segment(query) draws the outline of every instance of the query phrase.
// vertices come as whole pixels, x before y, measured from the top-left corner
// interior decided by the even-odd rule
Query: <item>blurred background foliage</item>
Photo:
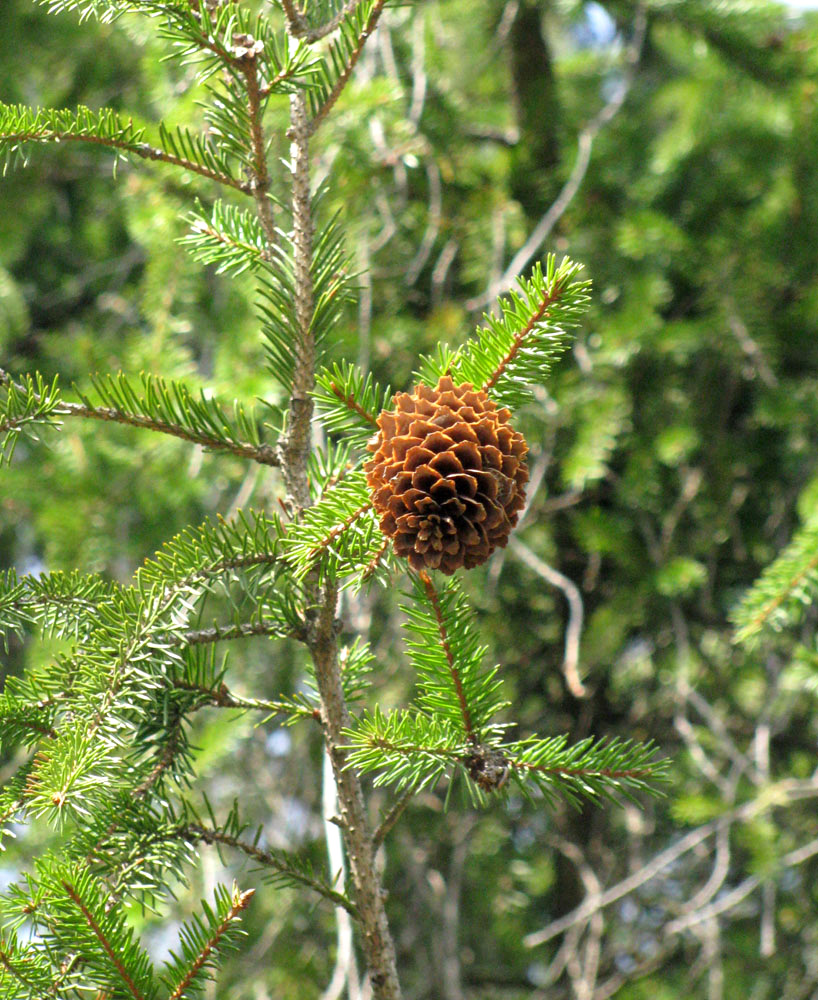
[[[818,996],[818,914],[815,797],[781,791],[815,772],[818,657],[811,611],[799,629],[747,651],[734,643],[727,614],[800,524],[818,516],[818,15],[756,0],[610,0],[601,4],[562,0],[420,0],[388,11],[317,146],[327,212],[342,211],[361,290],[333,349],[404,389],[420,354],[467,337],[513,258],[570,179],[586,134],[594,143],[582,182],[541,247],[581,259],[594,283],[593,312],[537,403],[519,417],[531,448],[532,502],[514,544],[466,579],[493,654],[501,663],[518,731],[654,738],[674,763],[667,798],[635,807],[549,810],[509,798],[478,814],[442,789],[412,803],[382,852],[391,914],[407,998],[708,998],[788,1000]],[[126,371],[185,377],[226,397],[272,399],[247,284],[201,269],[177,246],[187,210],[216,196],[200,179],[112,161],[108,150],[33,149],[30,166],[0,182],[0,357],[12,374],[35,370],[87,389],[88,373]],[[276,511],[281,488],[275,473],[142,432],[75,422],[39,445],[21,444],[0,488],[0,567],[95,570],[122,580],[184,525],[251,505]],[[114,107],[142,120],[197,121],[195,93],[147,21],[131,16],[111,26],[48,15],[29,0],[5,0],[0,38],[0,100],[54,106]],[[206,779],[194,791],[222,815],[235,797],[262,828],[262,841],[324,859],[318,734],[215,709],[201,713],[192,737]],[[334,965],[334,914],[300,895],[266,887],[248,910],[246,950],[228,961],[213,998],[321,998]],[[397,705],[413,681],[396,652],[397,594],[374,590],[344,604],[347,625],[369,632],[377,658],[371,699]],[[230,688],[260,697],[291,693],[304,683],[300,650],[249,639],[229,649]],[[172,945],[179,916],[231,875],[232,860],[207,849],[170,915],[134,914],[157,953]],[[36,637],[1,656],[7,674],[53,653],[53,643]],[[639,884],[579,920],[574,909],[629,877]],[[647,864],[687,837],[695,843],[639,882]],[[12,846],[1,861],[0,878],[9,881],[28,860]],[[582,614],[577,678],[569,642]],[[283,106],[278,134],[273,153],[287,156]],[[258,881],[247,868],[237,875],[243,887]],[[565,916],[551,937],[537,932]]]

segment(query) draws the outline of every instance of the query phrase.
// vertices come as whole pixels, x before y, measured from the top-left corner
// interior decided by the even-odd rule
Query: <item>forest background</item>
[[[465,580],[524,730],[654,739],[672,764],[665,798],[609,808],[534,805],[510,797],[481,812],[427,791],[410,805],[385,854],[390,912],[406,996],[414,998],[806,998],[818,995],[818,857],[815,764],[818,657],[810,608],[795,627],[751,645],[737,643],[731,615],[746,590],[799,529],[818,517],[818,15],[767,3],[682,0],[571,2],[427,0],[387,11],[322,142],[321,167],[361,276],[359,297],[340,332],[338,352],[395,386],[439,340],[459,344],[510,277],[550,249],[583,262],[594,284],[593,306],[571,350],[521,422],[531,448],[532,502],[509,547]],[[30,166],[0,182],[0,353],[5,368],[82,381],[88,372],[122,370],[185,377],[232,397],[270,395],[249,293],[196,265],[176,244],[194,196],[181,178],[138,170],[91,149],[36,150]],[[124,580],[177,529],[248,505],[276,510],[275,476],[176,441],[75,422],[41,446],[20,448],[0,487],[0,569],[86,569]],[[135,21],[112,26],[49,15],[28,0],[4,0],[0,38],[0,100],[58,107],[103,106],[183,121],[190,110],[153,31]],[[193,739],[212,774],[213,807],[226,809],[236,796],[269,845],[325,855],[319,741],[311,734],[219,710],[201,713]],[[296,893],[267,888],[244,915],[249,944],[223,967],[214,996],[319,998],[332,978],[336,915]],[[375,588],[344,609],[372,639],[381,682],[399,700],[408,681],[394,652],[401,619],[397,595]],[[296,657],[269,662],[265,641],[250,639],[230,651],[231,679],[264,697],[291,694],[302,683]],[[203,865],[166,919],[133,914],[155,955],[173,945],[180,921],[237,863],[203,846]],[[35,824],[3,854],[0,881],[7,883],[52,834]],[[2,669],[13,674],[53,652],[47,640],[10,645]]]

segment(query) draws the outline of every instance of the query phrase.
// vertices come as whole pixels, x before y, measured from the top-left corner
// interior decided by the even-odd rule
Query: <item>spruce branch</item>
[[[213,951],[219,947],[232,924],[237,920],[242,912],[246,909],[255,893],[254,889],[240,891],[234,887],[230,908],[216,928],[210,934],[190,964],[188,969],[167,1000],[182,1000],[191,984],[200,974],[210,961]]]
[[[4,639],[12,632],[22,636],[28,628],[39,626],[48,634],[62,638],[72,637],[78,639],[90,630],[95,612],[101,604],[109,601],[117,587],[95,575],[86,575],[76,571],[68,573],[57,572],[19,578],[13,569],[0,574],[0,632]]]
[[[24,106],[0,104],[0,155],[4,171],[18,163],[27,164],[27,158],[24,150],[27,144],[74,142],[112,149],[118,153],[149,161],[167,163],[244,193],[250,193],[249,185],[228,173],[223,162],[210,151],[204,141],[182,132],[173,133],[160,127],[160,141],[165,148],[156,147],[144,141],[145,130],[134,125],[132,121],[122,121],[116,113],[108,109],[96,112],[82,106],[75,110],[61,109],[31,109]]]
[[[735,630],[735,641],[752,647],[766,628],[771,632],[778,632],[797,621],[802,610],[812,605],[818,593],[818,518],[814,518],[796,532],[790,543],[764,571],[731,614]]]
[[[469,743],[477,744],[486,740],[493,731],[493,721],[507,704],[500,696],[502,684],[498,666],[487,668],[484,664],[486,649],[480,642],[473,614],[456,578],[449,579],[439,593],[428,574],[413,575],[413,602],[401,606],[407,617],[404,626],[410,637],[406,649],[418,674],[419,706],[430,716],[444,720]]]
[[[22,384],[14,383],[6,372],[0,369],[0,466],[11,462],[19,438],[24,429],[36,437],[37,425],[54,426],[60,401],[56,378],[47,384],[39,374],[24,377]]]
[[[196,705],[206,705],[229,709],[256,710],[268,713],[268,719],[276,715],[284,715],[290,718],[305,718],[316,719],[316,707],[305,699],[299,700],[270,700],[241,697],[230,691],[223,682],[215,686],[193,683],[177,678],[173,683],[175,689],[196,694]]]
[[[65,891],[81,913],[95,937],[112,964],[129,993],[136,1000],[146,1000],[146,996],[137,985],[113,945],[106,930],[93,911],[92,906],[85,901],[77,888],[68,881],[63,880],[62,885]]]
[[[264,849],[224,832],[198,824],[190,824],[178,830],[178,836],[191,842],[203,842],[211,845],[229,847],[244,854],[262,867],[273,870],[277,875],[289,882],[306,886],[336,905],[344,908],[356,920],[358,915],[355,905],[344,895],[314,876],[308,867],[295,864],[293,858],[283,852]]]
[[[447,627],[437,592],[428,573],[422,570],[419,576],[427,597],[433,611],[439,634],[440,644],[444,652],[456,694],[462,719],[463,726],[466,737],[473,742],[477,739],[473,726],[471,715],[465,696],[459,669],[455,661],[448,635]]]
[[[353,363],[342,361],[319,371],[316,376],[315,400],[319,412],[328,431],[340,435],[353,446],[361,449],[378,429],[377,417],[388,405],[393,393],[389,386],[381,387],[375,381],[371,373],[364,374]]]
[[[21,384],[12,381],[6,372],[0,371],[0,385],[5,391],[6,421],[0,408],[0,432],[15,436],[25,423],[53,423],[53,417],[85,418],[143,428],[191,442],[212,451],[223,451],[269,466],[277,466],[279,462],[276,448],[260,440],[255,419],[236,403],[231,418],[218,401],[201,393],[198,398],[182,383],[144,374],[140,393],[124,374],[93,379],[92,383],[102,405],[80,392],[81,404],[64,401],[60,398],[56,382],[47,388],[39,375],[27,376]],[[20,400],[25,400],[26,413],[18,416],[7,415],[20,410]],[[7,451],[15,439],[7,437],[3,446]]]
[[[324,78],[312,99],[312,114],[309,126],[310,134],[314,133],[329,114],[349,81],[366,43],[376,27],[387,0],[368,0],[359,4],[354,5],[350,12],[349,19],[339,22],[341,29],[341,38],[331,46],[328,60],[321,66]],[[335,76],[334,81],[325,68],[328,64],[332,64]]]
[[[252,623],[242,623],[189,631],[182,634],[180,638],[180,643],[186,646],[202,645],[224,641],[258,636],[303,638],[303,632],[282,631],[280,623],[260,621]]]
[[[540,263],[536,264],[529,278],[520,278],[516,289],[500,300],[500,316],[485,316],[486,324],[466,346],[454,352],[442,346],[436,355],[424,359],[417,374],[419,381],[433,385],[441,375],[448,373],[457,381],[468,382],[483,389],[500,405],[516,408],[532,399],[532,387],[545,381],[552,363],[566,350],[569,331],[576,326],[589,303],[589,282],[578,278],[582,266],[566,258],[558,266],[555,255],[548,254],[544,272]]]

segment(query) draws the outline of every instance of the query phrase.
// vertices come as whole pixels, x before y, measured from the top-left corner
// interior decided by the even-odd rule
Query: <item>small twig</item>
[[[302,36],[307,41],[312,43],[321,39],[332,33],[338,28],[348,15],[354,12],[363,0],[348,0],[344,6],[331,20],[320,26],[305,31]]]
[[[373,426],[377,428],[377,420],[369,413],[355,400],[354,396],[346,394],[332,381],[330,388],[334,395],[350,409],[355,412]]]
[[[474,730],[471,714],[466,700],[458,667],[455,663],[445,624],[443,620],[439,598],[435,586],[429,576],[424,569],[419,575],[434,612],[438,627],[442,647],[445,654],[459,703],[466,736],[472,742],[477,742],[477,735]]]
[[[393,828],[416,793],[415,789],[409,789],[397,800],[383,818],[373,834],[373,850],[377,851],[389,833]]]
[[[558,284],[552,288],[550,293],[546,295],[539,307],[524,328],[516,333],[511,346],[506,354],[500,362],[490,378],[483,384],[482,390],[488,393],[492,389],[504,372],[506,368],[514,359],[522,347],[525,340],[532,332],[546,314],[549,308],[559,297],[565,287]]]
[[[203,698],[202,705],[228,709],[255,710],[284,715],[301,715],[305,717],[315,718],[315,711],[305,706],[300,706],[285,702],[260,699],[243,698],[232,693],[224,684],[220,684],[218,688],[211,688],[177,679],[173,684],[174,688],[199,694]]]
[[[331,111],[349,80],[367,41],[377,25],[379,19],[387,0],[377,0],[358,39],[356,47],[351,53],[346,66],[324,102],[314,115],[310,123],[310,134],[314,133],[318,127]]]
[[[601,892],[587,896],[581,903],[567,914],[554,920],[544,928],[526,936],[523,942],[526,947],[532,948],[548,942],[577,924],[587,921],[593,913],[608,906],[626,896],[654,878],[715,833],[726,823],[745,822],[774,808],[784,806],[797,801],[818,796],[818,776],[805,781],[787,779],[770,786],[755,798],[694,829],[660,852],[635,872]]]
[[[744,880],[730,892],[722,896],[708,906],[669,922],[664,929],[664,933],[669,936],[680,933],[733,908],[760,885],[763,880],[758,876],[753,875]],[[801,847],[786,854],[779,860],[778,869],[783,870],[798,866],[818,854],[818,837]]]
[[[218,945],[230,925],[248,905],[255,893],[255,889],[249,889],[234,896],[233,903],[229,911],[212,936],[199,953],[174,991],[170,996],[168,1000],[181,1000],[190,984],[208,960],[212,952]]]
[[[81,911],[86,921],[119,974],[122,980],[135,1000],[144,1000],[143,994],[139,990],[119,957],[117,956],[95,918],[75,889],[67,880],[61,883],[69,896]]]
[[[280,625],[264,621],[253,623],[243,623],[227,626],[215,626],[209,629],[193,630],[185,633],[180,637],[183,645],[190,646],[208,644],[220,641],[259,636],[282,637],[283,633]],[[296,638],[300,637],[295,633],[290,631],[289,636]]]
[[[387,538],[364,569],[361,575],[361,582],[367,582],[375,573],[384,555],[388,550],[391,540]]]
[[[338,906],[342,906],[353,918],[358,919],[357,907],[342,894],[331,889],[318,880],[311,877],[301,870],[289,866],[270,852],[222,832],[196,824],[192,824],[177,829],[174,833],[180,838],[189,842],[200,841],[214,846],[223,845],[238,850],[265,867],[273,869],[302,884],[311,888]]]
[[[2,144],[20,142],[78,142],[101,146],[126,152],[145,160],[161,162],[176,166],[244,193],[251,193],[251,188],[248,184],[181,157],[145,143],[129,143],[111,138],[94,135],[80,135],[52,130],[46,130],[39,132],[26,132],[1,135]]]

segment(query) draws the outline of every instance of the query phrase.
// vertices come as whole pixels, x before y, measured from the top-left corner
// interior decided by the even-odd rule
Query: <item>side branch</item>
[[[377,0],[363,29],[358,38],[356,46],[350,54],[348,61],[338,80],[310,122],[310,134],[314,133],[332,109],[346,86],[357,63],[368,39],[376,27],[387,0]]]
[[[103,949],[113,964],[134,1000],[146,1000],[139,990],[119,957],[115,952],[95,918],[75,889],[69,882],[63,881],[63,886],[71,899],[80,910],[92,931],[99,941]]]
[[[557,284],[546,295],[537,311],[532,315],[526,326],[515,335],[512,345],[491,376],[482,386],[483,391],[488,392],[492,389],[504,372],[508,365],[512,362],[523,346],[525,340],[534,330],[539,322],[544,318],[549,308],[560,296],[565,287]]]
[[[231,924],[247,906],[255,893],[255,889],[250,889],[235,895],[231,908],[206,944],[202,949],[176,988],[170,996],[168,1000],[182,1000],[190,984],[208,960],[212,952],[217,946]]]
[[[465,696],[459,671],[455,663],[437,592],[431,579],[425,571],[421,571],[420,578],[424,586],[425,591],[434,611],[442,646],[444,650],[456,692],[467,738],[473,743],[477,742],[470,711]]]
[[[177,837],[191,843],[202,842],[215,846],[220,845],[230,847],[243,853],[265,868],[269,868],[314,890],[338,906],[343,907],[353,918],[358,919],[357,909],[347,897],[327,886],[319,880],[311,877],[305,872],[287,863],[275,854],[222,832],[196,824],[192,824],[177,830]]]
[[[123,140],[89,134],[76,134],[54,130],[35,131],[0,135],[0,144],[14,145],[25,142],[53,143],[66,142],[77,142],[101,146],[130,154],[145,160],[166,163],[189,171],[244,193],[251,193],[250,185],[202,165],[145,143],[129,143]]]
[[[256,203],[259,219],[268,245],[267,252],[276,242],[275,225],[269,196],[270,180],[267,160],[266,145],[262,123],[262,106],[264,98],[260,87],[256,57],[251,51],[241,61],[240,68],[244,75],[247,91],[250,126],[251,150],[253,162],[253,178],[251,186]]]
[[[357,401],[354,396],[345,394],[341,388],[334,382],[331,382],[330,388],[334,395],[351,410],[357,414],[377,429],[377,419],[364,409]]]
[[[274,467],[280,464],[276,448],[266,444],[257,445],[239,440],[226,440],[174,423],[109,407],[103,407],[60,401],[52,411],[55,416],[84,418],[117,423],[150,430],[194,443],[213,451],[226,451],[239,457]],[[15,384],[4,370],[0,369],[0,386],[13,386],[23,396],[26,392],[25,388]]]

